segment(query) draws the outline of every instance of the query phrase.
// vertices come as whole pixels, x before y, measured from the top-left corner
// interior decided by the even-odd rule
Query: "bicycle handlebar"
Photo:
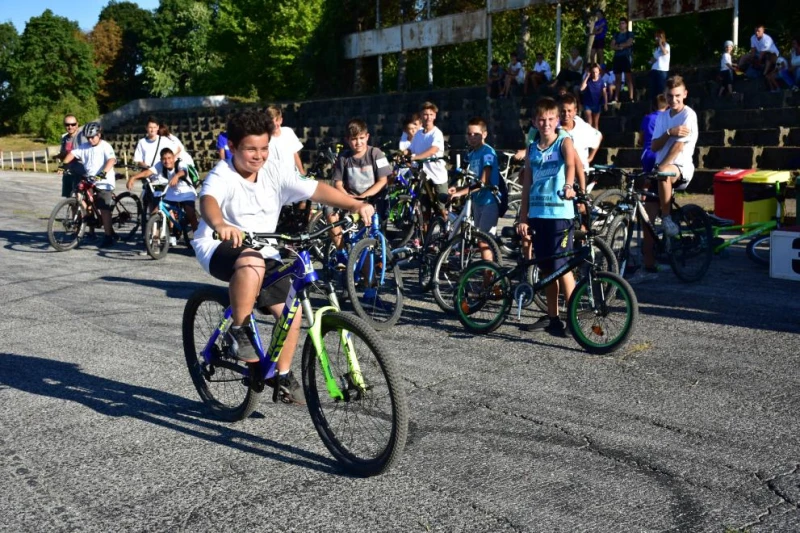
[[[655,171],[645,172],[646,171],[636,172],[628,171],[621,168],[609,165],[593,165],[593,169],[596,171],[602,171],[620,174],[628,178],[665,179],[669,177],[677,177],[677,173],[673,172],[659,172]]]
[[[286,243],[297,244],[307,243],[320,237],[331,229],[336,227],[345,226],[349,227],[358,222],[361,217],[357,214],[348,214],[339,221],[324,227],[312,233],[303,233],[295,235],[288,235],[280,233],[260,233],[241,231],[242,245],[256,249],[272,245],[267,241],[271,239]],[[214,231],[212,237],[216,240],[221,240],[218,233]]]

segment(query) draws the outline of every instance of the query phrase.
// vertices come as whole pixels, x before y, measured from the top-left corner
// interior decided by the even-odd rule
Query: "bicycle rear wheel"
[[[52,247],[58,251],[67,251],[73,249],[78,245],[82,232],[83,222],[79,204],[76,198],[67,198],[60,201],[54,208],[49,218],[47,230],[48,239]]]
[[[312,421],[325,446],[347,472],[360,476],[373,476],[385,472],[397,462],[405,445],[408,431],[408,411],[399,373],[375,332],[360,319],[349,314],[336,312],[322,315],[320,327],[321,342],[330,371],[344,397],[340,399],[333,399],[328,391],[320,356],[310,334],[305,341],[302,360],[302,376],[305,395]],[[348,364],[348,353],[357,358],[356,365]]]
[[[577,285],[568,303],[567,318],[568,328],[576,341],[586,350],[594,354],[606,354],[615,351],[629,339],[638,319],[638,302],[632,288],[624,279],[617,275],[607,272],[597,272],[582,279]]]
[[[116,196],[112,212],[112,226],[115,233],[122,240],[130,240],[141,227],[142,215],[142,207],[139,197],[129,192],[124,192]]]
[[[456,235],[438,255],[432,276],[432,289],[435,300],[443,311],[451,313],[455,311],[453,299],[461,273],[469,264],[482,260],[480,245],[482,243],[488,247],[492,254],[492,260],[502,266],[502,257],[499,247],[493,237],[473,227],[467,240],[464,234]]]
[[[696,205],[689,204],[672,213],[673,221],[679,226],[679,233],[669,238],[669,258],[671,267],[678,278],[686,282],[698,281],[704,276],[710,265],[713,254],[712,240],[713,236],[713,230],[709,218],[703,209]]]
[[[354,245],[350,252],[347,267],[347,288],[350,301],[356,314],[376,330],[385,330],[396,324],[402,313],[403,303],[402,273],[392,258],[391,251],[385,248],[383,239],[363,239]]]
[[[770,242],[771,244],[770,234],[758,235],[752,238],[748,243],[746,249],[747,256],[756,263],[763,266],[769,266],[770,262]]]
[[[476,334],[484,334],[492,332],[503,324],[511,305],[510,280],[502,275],[500,265],[491,261],[479,261],[468,266],[459,278],[454,300],[456,314],[461,324],[470,332]]]
[[[158,260],[166,257],[170,246],[169,239],[169,228],[166,223],[164,214],[160,211],[148,218],[144,235],[146,251],[151,258]]]
[[[258,394],[246,383],[250,382],[246,377],[254,367],[224,355],[226,348],[221,337],[211,346],[212,360],[210,364],[206,362],[201,353],[209,339],[221,323],[225,309],[230,305],[227,290],[221,289],[204,288],[195,292],[188,300],[184,310],[182,328],[184,353],[191,378],[204,404],[220,419],[231,422],[245,419],[253,412],[258,402]]]

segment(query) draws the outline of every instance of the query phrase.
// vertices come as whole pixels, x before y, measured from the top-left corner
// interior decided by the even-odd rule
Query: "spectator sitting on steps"
[[[499,62],[496,60],[492,60],[491,65],[488,71],[487,82],[487,96],[490,98],[497,98],[503,90],[504,82],[504,70],[499,66]]]
[[[579,54],[577,47],[572,47],[570,50],[570,57],[567,63],[567,67],[561,70],[550,85],[550,87],[556,87],[557,84],[567,84],[565,83],[578,84],[581,82],[584,66],[583,58]]]
[[[510,95],[512,82],[522,86],[525,79],[525,72],[522,63],[519,61],[516,53],[510,53],[510,61],[505,74],[505,84],[499,98],[506,98]]]
[[[534,92],[537,91],[539,86],[550,81],[552,77],[552,74],[550,66],[544,59],[543,53],[539,52],[536,56],[536,62],[533,67],[528,73],[525,79],[524,88],[524,95],[529,95],[531,86]]]
[[[747,78],[756,78],[764,74],[768,63],[767,53],[773,53],[777,58],[779,52],[773,40],[765,31],[764,25],[759,25],[755,28],[755,32],[750,40],[751,48],[749,52],[740,58],[738,66],[740,70],[745,71]]]
[[[796,37],[792,39],[791,46],[791,53],[788,68],[790,76],[792,76],[794,81],[792,90],[796,92],[800,89],[800,37]]]

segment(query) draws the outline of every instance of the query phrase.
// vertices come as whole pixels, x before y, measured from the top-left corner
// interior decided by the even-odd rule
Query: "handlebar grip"
[[[217,231],[212,232],[212,238],[215,240],[223,240]],[[243,241],[246,237],[246,233],[243,231],[239,232]]]

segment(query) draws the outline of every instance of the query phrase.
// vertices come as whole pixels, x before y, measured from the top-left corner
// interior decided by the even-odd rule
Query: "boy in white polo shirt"
[[[434,125],[439,108],[431,102],[424,102],[421,107],[422,129],[416,132],[409,148],[412,160],[421,160],[429,158],[444,156],[444,136],[440,129]],[[444,160],[423,163],[423,167],[426,177],[430,183],[434,197],[433,205],[430,205],[430,200],[427,196],[423,196],[424,215],[426,228],[432,212],[435,208],[447,220],[447,214],[445,203],[449,197],[448,190],[448,175],[446,165]]]

